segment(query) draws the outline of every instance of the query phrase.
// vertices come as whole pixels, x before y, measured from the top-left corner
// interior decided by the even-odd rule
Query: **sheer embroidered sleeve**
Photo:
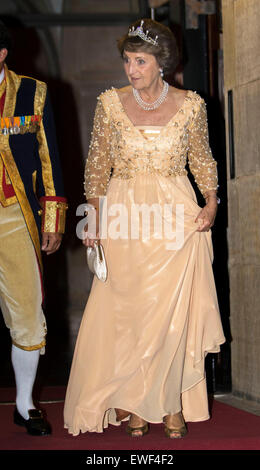
[[[111,171],[110,150],[110,141],[109,118],[102,103],[102,101],[99,96],[95,112],[94,121],[90,144],[88,155],[85,168],[84,183],[85,195],[87,199],[106,195],[107,188],[109,183]]]
[[[213,157],[209,144],[207,119],[207,115],[205,102],[201,97],[198,109],[195,115],[189,130],[189,145],[188,156],[189,166],[198,187],[202,194],[209,190],[217,190],[218,185],[217,164]]]

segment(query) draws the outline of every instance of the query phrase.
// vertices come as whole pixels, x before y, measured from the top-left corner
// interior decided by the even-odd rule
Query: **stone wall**
[[[76,207],[85,202],[83,185],[85,160],[87,156],[97,97],[100,93],[112,87],[119,88],[128,84],[124,71],[122,60],[117,49],[116,40],[127,32],[127,25],[123,25],[76,27],[63,27],[61,41],[61,53],[60,58],[63,82],[68,84],[71,94],[71,101],[74,109],[64,106],[64,116],[73,120],[66,131],[67,124],[64,119],[62,123],[64,130],[62,134],[69,132],[72,128],[70,149],[67,142],[63,152],[70,161],[62,161],[65,172],[67,192],[70,200],[70,219],[67,224],[70,240],[66,247],[67,270],[68,302],[67,312],[69,324],[69,336],[73,347],[85,304],[87,300],[92,281],[92,276],[87,269],[85,249],[80,241],[76,237],[76,225],[83,217],[75,217]]]
[[[227,151],[229,156],[229,130],[227,95],[229,90],[233,90],[234,141],[235,163],[235,177],[230,179],[229,157],[227,158],[228,166],[228,210],[229,214],[228,231],[231,317],[232,347],[232,374],[233,394],[255,401],[260,401],[260,285],[260,212],[259,208],[260,198],[260,134],[259,130],[260,112],[260,4],[259,0],[222,0],[223,15],[224,79],[226,106]]]

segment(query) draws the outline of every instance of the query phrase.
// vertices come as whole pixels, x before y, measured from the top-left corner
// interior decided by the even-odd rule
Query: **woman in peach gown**
[[[221,324],[212,269],[213,254],[210,228],[213,226],[217,208],[217,170],[209,146],[205,103],[198,94],[168,86],[161,76],[176,66],[177,50],[174,37],[168,28],[152,20],[146,19],[135,23],[118,44],[130,85],[121,89],[111,88],[98,97],[91,143],[85,173],[85,189],[88,202],[96,208],[97,224],[99,220],[99,200],[106,194],[106,201],[101,214],[101,238],[108,267],[108,277],[106,283],[94,278],[78,336],[66,396],[64,414],[65,426],[71,434],[77,435],[81,432],[102,432],[109,424],[118,425],[125,420],[129,420],[127,431],[131,436],[140,437],[148,432],[150,423],[164,423],[165,434],[171,438],[181,438],[187,433],[186,422],[207,420],[209,416],[204,364],[205,354],[219,352],[220,346],[225,340]],[[185,168],[187,157],[190,169],[205,200],[205,207],[199,207]],[[89,233],[84,242],[85,246],[94,245]],[[170,230],[176,228],[175,239]],[[142,225],[141,217],[147,222]],[[100,239],[98,229],[96,239]]]

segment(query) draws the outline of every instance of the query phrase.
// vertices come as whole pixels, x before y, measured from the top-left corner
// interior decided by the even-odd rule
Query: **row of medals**
[[[16,126],[8,128],[6,127],[2,128],[1,131],[2,134],[5,135],[11,134],[11,135],[15,134],[19,134],[21,132],[20,127],[16,125]]]
[[[17,124],[9,127],[4,127],[0,129],[1,134],[4,135],[12,135],[23,134],[27,132],[36,132],[39,126],[39,120],[34,120],[36,121],[30,121],[22,123],[19,127]]]

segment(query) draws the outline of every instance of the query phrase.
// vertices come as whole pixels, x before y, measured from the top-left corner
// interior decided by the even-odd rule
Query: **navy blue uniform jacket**
[[[46,84],[32,78],[18,75],[11,71],[5,65],[6,93],[5,102],[1,127],[7,122],[14,118],[22,123],[26,116],[27,126],[21,126],[22,133],[5,135],[0,132],[0,151],[3,161],[22,211],[33,243],[40,266],[42,266],[41,257],[41,232],[64,232],[66,210],[67,206],[64,192],[56,139],[54,120]]]

